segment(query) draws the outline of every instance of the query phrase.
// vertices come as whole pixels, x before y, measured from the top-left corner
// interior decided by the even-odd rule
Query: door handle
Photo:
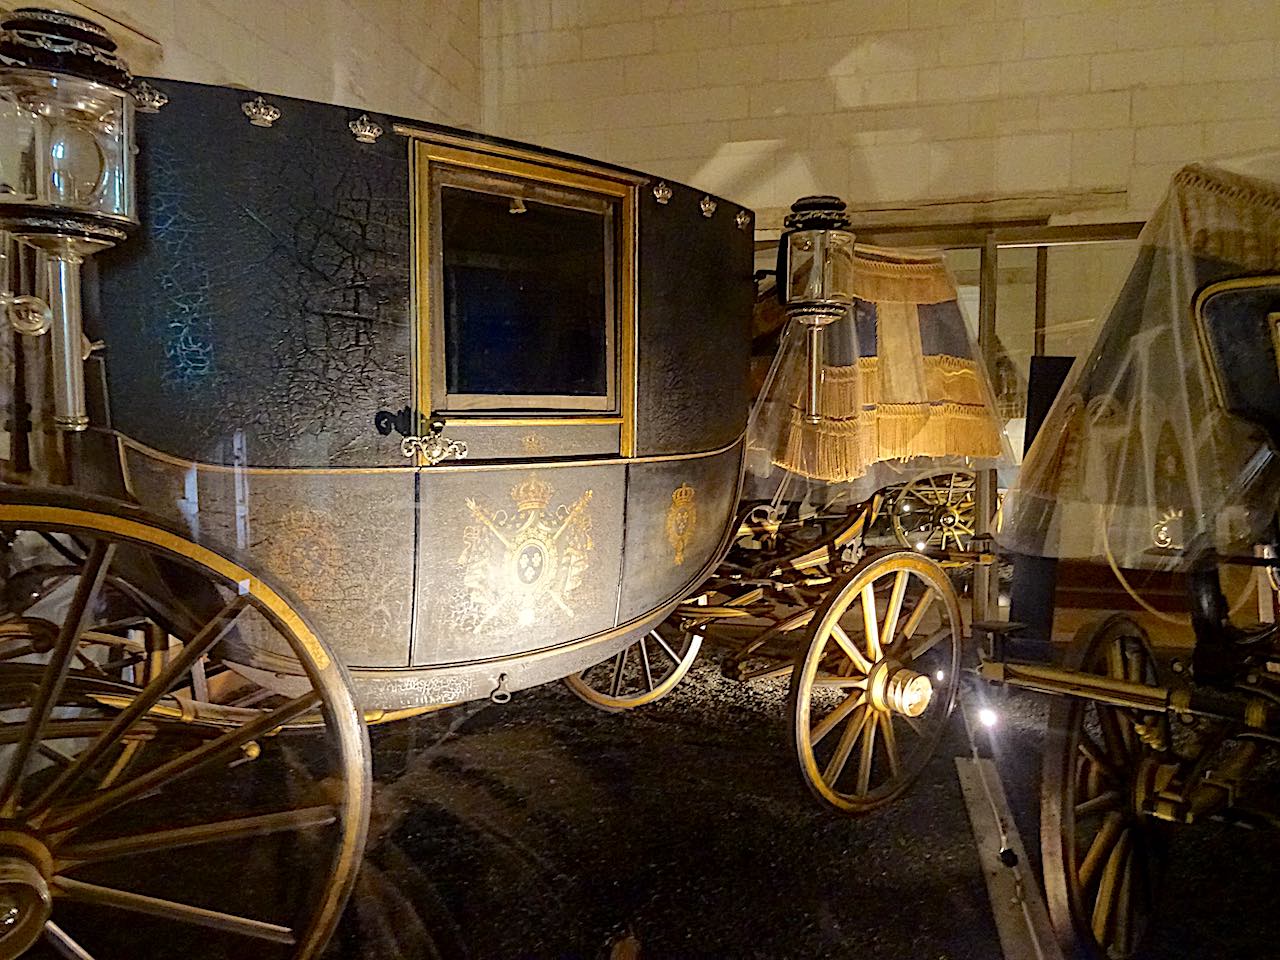
[[[403,436],[400,447],[404,457],[411,458],[420,455],[427,465],[434,465],[448,459],[461,459],[467,456],[467,443],[443,437],[445,420],[432,418],[423,434],[414,433],[415,421],[421,423],[427,419],[407,406],[395,413],[384,410],[375,415],[375,427],[381,435],[388,436],[394,430]]]

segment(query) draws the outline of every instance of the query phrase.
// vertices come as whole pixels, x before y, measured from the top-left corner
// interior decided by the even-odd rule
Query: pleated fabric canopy
[[[825,327],[817,422],[806,419],[803,401],[808,375],[803,331],[787,328],[753,414],[749,439],[754,472],[765,475],[778,470],[809,480],[836,483],[856,482],[868,495],[883,480],[901,479],[873,469],[879,464],[892,464],[896,475],[907,460],[930,468],[975,467],[975,461],[996,461],[1005,453],[1003,429],[988,378],[958,303],[956,288],[941,255],[858,246],[855,264],[855,303],[845,316]]]

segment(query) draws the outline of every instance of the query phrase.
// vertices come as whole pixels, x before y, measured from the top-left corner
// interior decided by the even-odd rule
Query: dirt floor
[[[819,806],[798,779],[786,737],[784,682],[744,685],[721,678],[713,662],[703,660],[667,700],[624,716],[599,713],[557,684],[520,694],[509,705],[468,707],[374,730],[375,812],[365,870],[328,960],[416,960],[431,957],[512,958],[857,958],[861,960],[1000,960],[999,944],[952,760],[970,749],[958,720],[916,787],[895,805],[859,819],[842,819]],[[1275,957],[1275,919],[1280,902],[1280,841],[1274,836],[1210,826],[1181,833],[1170,858],[1168,888],[1151,939],[1147,960]],[[992,745],[1026,845],[1038,870],[1038,768],[1045,709],[1033,699],[1003,701],[1001,725]]]

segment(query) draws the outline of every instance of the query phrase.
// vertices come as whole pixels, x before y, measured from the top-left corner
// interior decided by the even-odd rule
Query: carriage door
[[[416,408],[431,429],[419,450],[419,572],[414,664],[448,663],[542,648],[613,627],[616,612],[626,468],[618,459],[632,454],[634,391],[635,184],[615,174],[575,162],[476,143],[414,143],[416,298]],[[465,460],[452,456],[465,443]]]

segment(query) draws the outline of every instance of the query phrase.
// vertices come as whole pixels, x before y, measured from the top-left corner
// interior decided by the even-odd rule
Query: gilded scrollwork
[[[555,611],[572,618],[575,612],[571,602],[588,571],[593,546],[589,505],[594,492],[588,489],[572,503],[549,508],[555,492],[551,484],[532,474],[510,490],[514,509],[488,509],[472,498],[466,498],[466,507],[476,522],[463,530],[464,548],[457,562],[463,568],[464,604],[457,619],[477,634],[496,623],[526,626]]]

